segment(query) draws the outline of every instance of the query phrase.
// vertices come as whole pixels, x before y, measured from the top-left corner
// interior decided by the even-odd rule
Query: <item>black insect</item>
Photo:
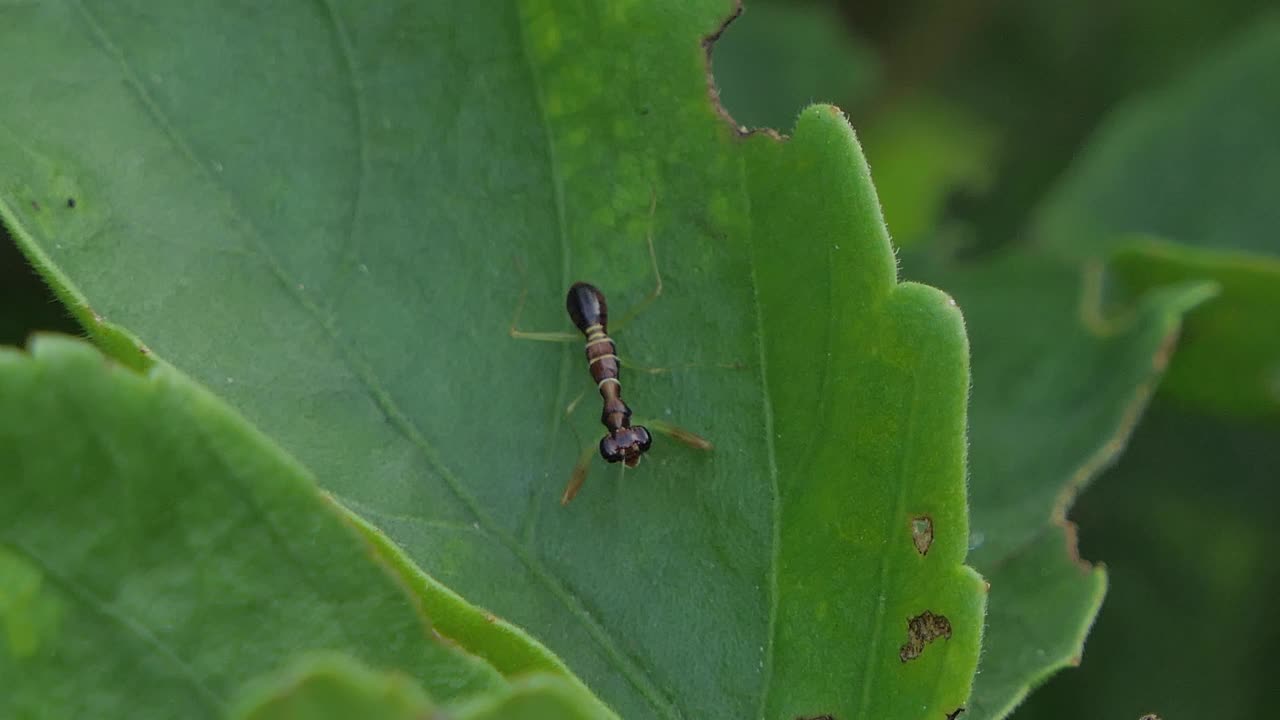
[[[562,332],[530,332],[516,329],[525,297],[522,293],[510,330],[512,338],[560,342],[570,342],[585,338],[585,353],[589,370],[602,399],[601,421],[607,432],[597,445],[600,456],[609,463],[621,463],[627,467],[636,467],[643,456],[652,446],[653,437],[648,427],[631,423],[632,410],[622,399],[620,372],[622,362],[617,353],[617,347],[608,330],[609,316],[605,295],[590,283],[576,282],[569,288],[566,299],[566,308],[571,319],[582,335]],[[702,450],[712,450],[711,443],[696,434],[662,421],[650,420],[650,427],[687,445]],[[584,452],[575,466],[561,499],[563,505],[573,499],[585,480],[590,460],[590,453]],[[661,295],[663,287],[651,233],[648,237],[649,252],[656,283],[652,292],[623,318],[622,323],[637,315],[641,309]],[[651,373],[669,372],[668,368],[644,368],[633,365],[629,367]],[[571,413],[581,398],[581,395],[566,407],[566,414]],[[651,200],[650,217],[655,209]],[[721,367],[739,367],[734,364]]]
[[[594,286],[580,281],[570,287],[566,300],[567,311],[573,322],[586,338],[585,353],[589,370],[603,400],[601,421],[608,433],[599,442],[600,455],[609,463],[623,462],[629,467],[636,467],[644,453],[651,447],[652,437],[644,426],[632,426],[630,420],[632,411],[621,398],[620,365],[615,343],[607,334],[608,315],[607,303],[603,294]]]

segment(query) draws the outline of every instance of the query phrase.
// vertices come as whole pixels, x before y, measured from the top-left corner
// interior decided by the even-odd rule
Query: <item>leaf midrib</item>
[[[771,543],[769,572],[767,584],[769,595],[769,611],[760,696],[756,717],[764,720],[771,689],[774,660],[778,599],[777,580],[780,551],[780,516],[781,510],[779,478],[775,442],[773,403],[769,389],[763,316],[760,299],[758,278],[754,261],[754,243],[753,228],[748,228],[748,241],[750,250],[747,262],[749,266],[757,329],[756,334],[757,351],[761,382],[761,398],[763,413],[764,442],[768,464],[771,495]],[[750,192],[745,192],[746,216],[752,218]],[[745,163],[740,167],[743,174],[742,186],[746,186]]]

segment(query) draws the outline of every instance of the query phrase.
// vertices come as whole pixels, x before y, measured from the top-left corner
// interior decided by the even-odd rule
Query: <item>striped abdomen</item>
[[[631,427],[630,422],[631,411],[621,398],[620,367],[614,343],[607,333],[607,304],[602,293],[592,285],[579,282],[570,287],[566,300],[566,306],[573,323],[585,336],[585,353],[591,375],[598,387],[603,403],[601,422],[608,431],[600,446],[602,456],[609,462],[624,462],[633,467],[652,442],[647,430],[641,426]]]

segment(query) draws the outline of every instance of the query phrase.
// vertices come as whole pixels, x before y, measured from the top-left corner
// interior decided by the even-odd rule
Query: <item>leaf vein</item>
[[[768,369],[765,345],[764,319],[753,247],[750,265],[750,275],[756,322],[756,337],[764,425],[764,441],[768,463],[771,495],[771,530],[772,534],[771,553],[767,586],[769,594],[769,610],[766,640],[761,677],[761,691],[757,717],[764,719],[770,692],[774,661],[778,600],[778,569],[780,554],[781,497],[775,441],[774,413],[768,378]],[[746,193],[747,217],[751,217],[750,204],[750,193]],[[754,246],[755,238],[749,232],[749,242]]]
[[[365,94],[359,80],[359,74],[349,30],[338,12],[333,0],[322,0],[341,51],[342,65],[347,77],[348,87],[355,110],[355,129],[358,151],[358,176],[354,183],[354,193],[346,233],[339,252],[335,257],[349,269],[356,268],[355,254],[358,238],[357,229],[363,209],[367,182],[371,173],[368,148],[368,115]]]

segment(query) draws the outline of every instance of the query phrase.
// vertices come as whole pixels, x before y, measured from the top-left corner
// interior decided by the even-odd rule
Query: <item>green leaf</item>
[[[1166,92],[1128,104],[1110,119],[1039,212],[1035,229],[1044,243],[1075,257],[1115,255],[1116,276],[1135,294],[1166,282],[1209,278],[1223,287],[1220,298],[1189,317],[1184,348],[1175,357],[1166,388],[1177,397],[1198,407],[1236,415],[1280,417],[1280,334],[1259,330],[1274,324],[1275,308],[1280,306],[1280,245],[1275,238],[1280,216],[1273,189],[1280,184],[1280,148],[1275,141],[1275,128],[1280,125],[1280,93],[1271,91],[1280,59],[1280,21],[1271,20],[1255,28],[1223,54]],[[1131,240],[1134,234],[1160,237],[1189,247]]]
[[[968,532],[964,493],[964,421],[968,379],[967,344],[956,303],[935,289],[912,283],[896,284],[896,266],[864,159],[838,110],[818,107],[803,113],[794,138],[784,145],[757,137],[747,164],[752,204],[751,233],[764,371],[772,480],[777,497],[774,581],[778,587],[772,688],[763,717],[829,714],[857,717],[924,717],[951,712],[964,703],[978,647],[984,594],[981,579],[963,566]],[[909,659],[911,620],[931,614],[949,618],[946,645]],[[837,652],[829,636],[860,639],[861,652]],[[801,177],[823,190],[802,194],[789,186]],[[861,678],[849,687],[832,687],[831,678]],[[847,560],[833,573],[832,554]]]
[[[249,690],[243,692],[230,715],[234,720],[347,720],[351,718],[366,718],[370,720],[417,720],[434,717],[435,705],[409,677],[396,673],[377,673],[345,656],[327,654],[301,659],[284,672],[264,678],[255,679]]]
[[[522,630],[503,619],[468,603],[454,592],[424,572],[407,557],[403,550],[363,518],[335,503],[349,523],[361,532],[386,565],[431,613],[432,622],[439,628],[446,628],[451,640],[465,645],[466,649],[481,657],[505,676],[509,677],[540,673],[559,676],[560,680],[573,686],[585,697],[590,697],[590,693],[563,663],[560,659]],[[591,712],[596,717],[612,716],[611,712],[597,701]]]
[[[1085,552],[1106,562],[1112,579],[1107,603],[1090,638],[1088,654],[1080,670],[1064,674],[1035,694],[1015,718],[1042,720],[1137,717],[1155,711],[1163,718],[1265,718],[1274,712],[1275,651],[1280,625],[1271,600],[1280,590],[1275,554],[1275,525],[1272,511],[1280,498],[1275,469],[1280,466],[1280,446],[1275,425],[1229,421],[1184,413],[1158,401],[1142,422],[1121,461],[1081,501],[1075,512]],[[1134,649],[1160,662],[1135,662]]]
[[[345,656],[329,654],[302,659],[286,671],[256,680],[242,696],[231,716],[237,720],[311,720],[365,718],[372,720],[421,720],[425,718],[455,718],[459,720],[586,720],[601,717],[592,701],[585,701],[563,678],[536,674],[517,679],[509,688],[499,689],[454,708],[447,714],[436,706],[411,679],[401,674],[375,672]]]
[[[1280,302],[1280,256],[1270,257],[1226,251],[1204,250],[1153,240],[1132,241],[1117,248],[1111,257],[1110,268],[1126,287],[1142,289],[1210,278],[1222,288],[1218,297],[1203,310],[1189,316],[1186,342],[1181,345],[1168,372],[1167,384],[1179,399],[1198,407],[1240,416],[1267,418],[1280,417],[1280,337],[1264,329],[1274,325]]]
[[[1013,554],[987,571],[992,584],[983,657],[968,710],[973,718],[992,720],[1008,717],[1033,689],[1063,669],[1081,665],[1085,643],[1107,592],[1108,578],[1105,569],[1081,560],[1076,543],[1076,527],[1057,518]]]
[[[115,323],[219,392],[318,474],[335,499],[387,533],[433,578],[538,636],[625,717],[724,718],[833,713],[838,717],[935,718],[964,703],[977,659],[983,600],[981,580],[962,566],[968,532],[964,503],[965,341],[958,311],[935,290],[896,282],[894,260],[860,151],[845,120],[827,106],[806,110],[791,142],[738,136],[709,101],[703,42],[733,10],[728,3],[611,3],[606,7],[530,2],[514,6],[272,6],[270,17],[148,6],[144,14],[87,5],[7,8],[1,37],[34,62],[0,91],[0,167],[14,168],[0,207],[23,246],[77,302],[93,299],[93,322]],[[601,433],[589,407],[563,420],[563,409],[579,392],[593,393],[580,348],[512,340],[507,329],[524,286],[524,328],[566,330],[562,294],[573,279],[588,279],[606,290],[620,319],[654,287],[647,233],[652,232],[665,292],[616,332],[622,354],[676,371],[654,376],[624,372],[628,401],[641,413],[689,428],[716,443],[709,455],[659,437],[645,465],[625,473],[597,462],[581,495],[566,509],[557,502],[576,459]],[[445,593],[418,589],[440,631],[496,665],[519,663],[440,603]],[[65,193],[80,197],[75,213],[33,217],[22,203],[28,196]],[[917,549],[924,517],[933,521],[928,555]],[[5,100],[19,96],[40,98],[38,114]]]
[[[88,345],[54,336],[35,340],[30,355],[0,349],[0,466],[8,470],[0,487],[0,611],[7,640],[0,655],[0,716],[157,717],[220,717],[234,687],[293,654],[316,649],[341,650],[418,677],[440,698],[460,698],[501,686],[499,673],[440,640],[417,605],[382,569],[358,534],[333,512],[304,471],[217,400],[163,364],[146,377],[109,365]]]
[[[504,693],[494,693],[495,697],[479,699],[460,709],[457,716],[461,720],[593,720],[599,717],[589,704],[583,703],[580,696],[576,696],[572,688],[561,678],[545,675],[533,675],[518,679],[512,683],[512,688]]]
[[[965,310],[974,359],[970,482],[973,516],[970,562],[986,576],[991,586],[984,654],[968,715],[977,719],[1005,718],[1035,685],[1063,667],[1079,663],[1083,643],[1105,593],[1106,575],[1078,559],[1074,530],[1065,517],[1077,494],[1120,453],[1161,376],[1179,330],[1182,314],[1210,296],[1212,289],[1201,284],[1150,292],[1138,305],[1113,316],[1102,314],[1100,267],[1083,270],[1035,255],[1021,254],[925,276],[953,294]]]

